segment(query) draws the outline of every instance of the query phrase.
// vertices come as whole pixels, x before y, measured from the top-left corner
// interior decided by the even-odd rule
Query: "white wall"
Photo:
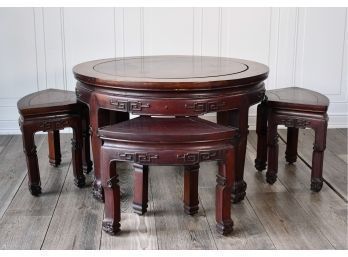
[[[348,98],[347,81],[348,43],[347,8],[0,8],[0,133],[18,133],[18,115],[16,103],[19,98],[28,93],[47,88],[58,88],[72,90],[76,84],[71,70],[75,64],[93,59],[137,55],[166,54],[186,54],[223,56],[250,59],[267,64],[270,68],[270,75],[267,81],[267,89],[296,85],[315,90],[327,95],[331,101],[329,111],[331,127],[348,127]],[[250,122],[253,126],[255,119],[255,107],[250,112]]]

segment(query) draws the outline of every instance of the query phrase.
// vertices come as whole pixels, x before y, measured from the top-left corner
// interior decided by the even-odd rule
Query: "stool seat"
[[[147,142],[146,141],[159,144],[176,143],[184,142],[186,143],[193,142],[200,142],[219,141],[232,139],[236,133],[236,129],[232,129],[228,127],[220,125],[195,117],[189,117],[165,118],[157,117],[141,116],[136,118],[113,125],[103,127],[98,130],[98,133],[101,138],[111,138],[115,140]]]
[[[64,113],[76,110],[77,103],[76,96],[75,92],[68,91],[56,89],[47,89],[41,91],[30,94],[25,96],[18,101],[17,105],[19,113],[23,116],[34,116],[42,114],[55,114]]]
[[[134,189],[133,210],[140,215],[146,212],[148,204],[148,165],[184,165],[184,209],[185,213],[192,215],[198,212],[198,179],[199,163],[205,161],[218,161],[218,170],[216,190],[216,211],[217,231],[222,234],[227,234],[233,230],[233,222],[230,216],[231,195],[232,185],[235,175],[235,146],[238,141],[238,130],[235,128],[222,126],[196,117],[178,117],[166,118],[141,116],[136,118],[109,126],[102,127],[98,131],[98,135],[102,141],[100,152],[100,160],[101,180],[105,198],[103,230],[111,234],[117,233],[120,229],[120,191],[117,167],[114,162],[123,161],[132,162],[134,167]]]
[[[310,112],[326,113],[329,105],[329,99],[325,96],[317,92],[310,90],[302,88],[296,87],[289,87],[291,88],[286,88],[271,90],[266,91],[267,103],[269,107],[274,107],[283,109],[298,110]]]

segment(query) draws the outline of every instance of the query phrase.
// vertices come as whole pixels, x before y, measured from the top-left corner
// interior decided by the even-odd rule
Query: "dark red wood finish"
[[[49,160],[51,165],[58,166],[61,161],[59,130],[69,127],[73,128],[72,151],[72,157],[73,171],[75,179],[75,184],[79,187],[85,186],[85,177],[83,173],[84,168],[88,173],[92,168],[92,164],[89,158],[89,135],[86,115],[86,105],[77,102],[75,93],[54,89],[47,89],[26,96],[19,100],[17,104],[20,115],[19,122],[23,138],[23,146],[27,161],[29,184],[29,189],[33,195],[39,195],[41,192],[41,187],[39,169],[35,143],[34,140],[34,134],[38,131],[48,131],[49,155]],[[84,150],[84,155],[82,152],[82,147]]]
[[[268,148],[268,166],[266,175],[268,183],[272,184],[277,180],[278,162],[278,142],[277,125],[284,125],[288,128],[287,135],[287,146],[285,156],[287,162],[292,163],[296,161],[297,157],[298,132],[299,128],[312,128],[315,132],[315,140],[313,150],[311,185],[311,190],[317,192],[321,190],[323,184],[323,180],[322,176],[324,151],[326,147],[326,137],[328,121],[327,111],[329,104],[329,99],[325,96],[313,91],[296,87],[288,88],[267,91],[265,100],[258,106],[257,127],[258,140],[257,149],[257,156],[255,162],[255,167],[260,171],[265,170],[267,157],[266,153]]]
[[[220,234],[227,234],[232,231],[233,227],[231,216],[231,194],[232,184],[235,178],[235,145],[239,142],[238,129],[219,125],[196,117],[163,118],[142,116],[131,120],[100,128],[98,134],[102,141],[101,150],[101,175],[105,198],[105,217],[103,223],[103,229],[110,234],[116,234],[120,228],[120,188],[118,184],[117,170],[110,165],[113,161],[122,161],[133,162],[135,167],[134,180],[134,203],[135,211],[140,214],[146,212],[148,197],[147,193],[148,189],[148,165],[185,165],[184,183],[185,187],[184,194],[184,209],[187,214],[194,215],[198,210],[198,175],[200,162],[219,160],[219,171],[217,176],[216,199],[216,213],[217,229]],[[142,165],[146,165],[145,170]]]
[[[60,165],[61,161],[60,141],[60,137],[59,130],[56,130],[52,131],[48,131],[48,136],[49,154],[49,161],[52,166],[56,167]]]
[[[129,118],[123,114],[130,113],[140,115],[197,116],[212,112],[217,112],[218,123],[223,125],[239,127],[241,141],[237,147],[237,164],[236,179],[234,183],[232,197],[234,202],[241,201],[245,197],[246,184],[243,179],[244,166],[248,128],[248,111],[250,106],[258,102],[263,98],[265,90],[263,81],[268,77],[268,67],[262,64],[239,59],[210,57],[186,56],[146,56],[115,59],[98,60],[80,64],[73,68],[75,77],[78,81],[76,88],[76,93],[79,100],[89,105],[91,122],[93,154],[95,169],[94,196],[103,201],[103,195],[100,178],[100,142],[95,133],[99,127],[107,124],[102,115],[102,110],[109,110],[114,111],[117,118],[114,122],[119,122]]]

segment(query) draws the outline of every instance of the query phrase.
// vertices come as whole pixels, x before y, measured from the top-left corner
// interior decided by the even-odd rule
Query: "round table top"
[[[83,83],[103,87],[132,90],[207,90],[225,88],[233,86],[240,86],[252,83],[258,83],[267,78],[269,70],[267,66],[260,63],[245,60],[221,57],[193,56],[169,56],[151,56],[96,60],[83,63],[76,65],[73,69],[74,75],[77,80]]]

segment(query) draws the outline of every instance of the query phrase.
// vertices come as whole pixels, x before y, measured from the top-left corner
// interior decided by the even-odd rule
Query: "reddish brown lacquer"
[[[327,111],[329,104],[329,99],[325,96],[313,91],[296,87],[287,88],[267,91],[265,100],[258,106],[257,121],[257,133],[258,137],[257,150],[257,156],[255,162],[255,167],[260,171],[266,168],[266,160],[268,154],[267,182],[272,184],[277,180],[278,162],[278,143],[277,125],[284,125],[288,128],[287,133],[287,144],[285,156],[287,162],[292,163],[296,161],[297,157],[298,132],[299,128],[312,128],[315,132],[315,140],[313,150],[311,184],[311,190],[317,192],[321,190],[323,183],[322,172],[323,174],[323,163],[324,151],[326,147],[326,137],[328,121]]]
[[[72,160],[75,183],[79,188],[85,186],[85,177],[82,171],[89,172],[92,168],[92,163],[90,160],[90,150],[88,126],[88,113],[87,108],[84,104],[77,102],[75,93],[62,90],[52,89],[47,89],[26,96],[19,100],[17,104],[20,115],[19,122],[23,138],[23,146],[27,161],[29,184],[29,189],[33,195],[39,195],[41,192],[41,187],[39,169],[35,142],[34,141],[34,134],[39,131],[48,131],[49,155],[49,161],[51,165],[58,166],[61,161],[59,130],[69,127],[73,128],[72,151]]]
[[[250,106],[258,102],[263,98],[265,90],[263,81],[268,77],[268,67],[262,64],[250,61],[229,58],[192,56],[145,56],[91,61],[77,65],[73,69],[75,77],[78,81],[76,91],[78,100],[89,105],[92,136],[92,146],[95,168],[94,197],[103,200],[103,192],[100,179],[100,141],[96,135],[97,129],[102,126],[127,120],[129,113],[140,115],[197,116],[216,111],[218,123],[239,128],[240,136],[240,142],[237,148],[236,179],[233,186],[232,200],[236,203],[245,197],[246,184],[243,179],[244,166],[248,128],[248,111]],[[115,116],[111,121],[110,113]]]
[[[103,127],[97,131],[102,142],[101,149],[101,183],[104,190],[105,202],[105,212],[103,224],[103,229],[110,234],[116,234],[120,228],[120,188],[118,184],[117,165],[110,165],[115,161],[125,161],[134,163],[135,170],[134,177],[134,194],[133,207],[136,213],[142,214],[146,212],[148,197],[148,165],[184,165],[184,209],[187,214],[192,215],[198,212],[198,181],[199,163],[205,161],[218,161],[219,165],[216,190],[216,219],[218,232],[225,235],[232,231],[233,227],[231,216],[231,194],[232,184],[235,178],[235,168],[236,164],[235,147],[238,143],[239,137],[237,128],[223,126],[195,117],[160,118],[156,117],[141,116],[134,119],[116,124]]]

